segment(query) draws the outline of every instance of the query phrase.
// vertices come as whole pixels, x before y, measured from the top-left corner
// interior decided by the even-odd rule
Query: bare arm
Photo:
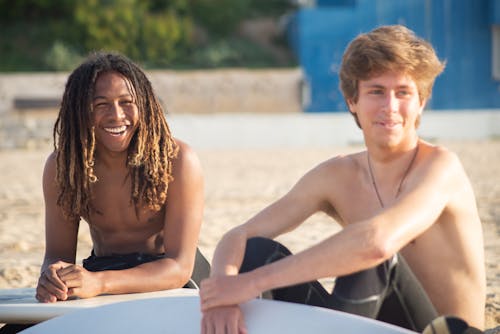
[[[45,232],[46,246],[43,265],[42,263],[41,273],[37,287],[37,299],[44,302],[53,302],[58,299],[63,300],[67,298],[68,288],[57,274],[56,271],[75,263],[78,228],[78,221],[69,221],[64,218],[61,209],[57,205],[57,201],[58,191],[55,182],[55,172],[56,168],[55,153],[53,153],[47,159],[43,175],[43,188],[45,207]]]
[[[257,236],[272,238],[294,229],[309,216],[320,208],[319,201],[303,191],[308,182],[305,176],[298,183],[288,194],[259,213],[246,223],[231,230],[225,234],[217,245],[212,263],[212,270],[211,277],[216,280],[225,276],[237,277],[244,256],[247,240],[252,237]],[[226,307],[217,307],[209,309],[203,306],[202,333],[207,334],[220,329],[225,330],[229,333],[246,333],[246,329],[241,311],[238,306],[228,303]],[[204,285],[210,284],[210,280],[204,280],[199,294],[203,298],[205,292]],[[248,298],[258,294],[257,290],[252,290]],[[296,206],[288,205],[295,202]],[[315,170],[309,173],[316,173]]]
[[[202,220],[204,200],[203,178],[199,161],[195,153],[186,144],[180,143],[179,157],[173,161],[173,175],[174,179],[169,185],[164,220],[163,237],[165,258],[137,266],[129,269],[117,271],[111,270],[95,272],[89,272],[82,267],[77,265],[61,269],[58,273],[67,286],[71,287],[70,294],[84,298],[106,293],[113,294],[155,291],[180,287],[184,286],[192,274],[199,232]]]
[[[298,182],[285,196],[267,207],[253,217],[244,224],[236,227],[225,234],[219,242],[216,248],[213,259],[212,268],[212,276],[225,275],[234,275],[238,274],[243,258],[245,251],[246,241],[251,238],[256,236],[269,238],[274,238],[282,234],[290,231],[294,229],[310,216],[321,209],[324,204],[325,199],[318,193],[314,191],[319,185],[316,180],[320,178],[314,175],[322,172],[315,169],[307,174],[302,178]]]
[[[446,205],[457,183],[464,183],[458,178],[460,165],[455,156],[450,152],[437,152],[429,153],[435,155],[424,160],[408,180],[407,185],[397,201],[369,219],[349,224],[341,231],[313,247],[298,254],[235,277],[215,277],[202,285],[202,309],[208,309],[214,306],[236,304],[253,297],[262,291],[295,284],[329,276],[341,276],[374,266],[382,262],[430,227],[437,219]],[[311,173],[304,178],[283,200],[282,209],[289,214],[296,208],[312,210],[320,206],[328,196],[318,179],[327,176],[320,173]],[[295,193],[307,194],[315,205],[304,206],[298,201],[301,197]],[[273,210],[275,216],[282,215],[284,213]],[[298,213],[293,216],[299,218]],[[234,285],[234,289],[227,288]]]
[[[193,270],[197,244],[203,216],[204,198],[204,182],[200,163],[194,151],[182,142],[178,142],[180,146],[179,157],[174,161],[173,170],[174,181],[169,184],[163,236],[164,240],[164,247],[166,258],[141,265],[126,270],[126,274],[118,271],[108,271],[100,272],[103,288],[102,293],[111,293],[111,294],[152,291],[175,288],[179,288],[185,285],[191,276]]]

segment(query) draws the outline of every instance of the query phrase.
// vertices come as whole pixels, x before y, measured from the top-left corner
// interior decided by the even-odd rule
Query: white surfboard
[[[35,288],[21,288],[17,289],[0,289],[0,323],[34,324],[59,316],[82,309],[92,308],[109,304],[133,300],[146,299],[151,299],[169,296],[198,296],[198,291],[194,289],[176,289],[145,293],[126,294],[116,295],[104,295],[86,299],[77,299],[52,303],[40,303],[35,299]]]
[[[171,295],[162,297],[121,302],[92,308],[82,309],[38,324],[23,331],[24,334],[59,333],[85,334],[124,333],[146,333],[150,334],[161,333],[200,333],[201,314],[199,306],[199,297],[194,295],[176,296]],[[242,305],[246,325],[249,333],[254,334],[299,333],[329,334],[333,333],[352,334],[356,333],[385,334],[409,334],[413,332],[394,326],[370,319],[322,308],[283,302],[267,300],[253,300]]]

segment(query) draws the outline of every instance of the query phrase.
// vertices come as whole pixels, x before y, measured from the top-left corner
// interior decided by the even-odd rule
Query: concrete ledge
[[[27,110],[50,109],[59,109],[61,101],[59,98],[37,97],[15,97],[13,101],[13,105],[14,109],[22,111]]]
[[[204,149],[229,149],[302,148],[324,148],[363,143],[362,131],[357,128],[351,115],[346,112],[340,113],[223,113],[205,114],[168,114],[167,118],[171,129],[175,136],[185,141],[195,148]],[[429,140],[478,140],[500,137],[500,110],[471,110],[467,111],[425,111],[419,131],[422,138]],[[52,142],[52,127],[57,116],[56,112],[46,113],[38,111],[33,113],[23,112],[0,115],[0,149],[7,149],[36,147]]]
[[[217,114],[193,115],[185,114],[167,115],[168,122],[175,136],[187,142],[195,148],[251,148],[324,147],[339,146],[363,143],[361,130],[357,127],[351,115],[344,113],[330,113],[264,114]],[[500,137],[500,110],[471,111],[425,111],[419,131],[422,138],[429,140],[476,140]]]

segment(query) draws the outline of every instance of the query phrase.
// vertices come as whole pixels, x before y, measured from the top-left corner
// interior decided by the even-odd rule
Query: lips
[[[377,124],[378,124],[385,127],[391,128],[397,126],[401,124],[401,122],[395,121],[388,120],[384,121],[378,121]]]
[[[127,128],[126,124],[121,126],[111,127],[105,127],[103,128],[106,132],[111,134],[114,135],[119,135],[123,133]]]

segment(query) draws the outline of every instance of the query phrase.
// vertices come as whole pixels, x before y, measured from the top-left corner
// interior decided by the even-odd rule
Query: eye
[[[134,103],[134,101],[132,100],[130,100],[126,99],[128,100],[122,100],[120,103],[123,105],[128,105],[126,106],[130,105],[133,105]]]
[[[401,90],[397,92],[397,95],[401,97],[405,97],[411,95],[411,92],[408,90]]]
[[[385,92],[381,89],[372,89],[368,91],[368,94],[373,95],[381,95]]]
[[[107,104],[108,103],[102,102],[98,102],[100,103],[95,103],[93,106],[94,109],[101,109],[106,108]]]

